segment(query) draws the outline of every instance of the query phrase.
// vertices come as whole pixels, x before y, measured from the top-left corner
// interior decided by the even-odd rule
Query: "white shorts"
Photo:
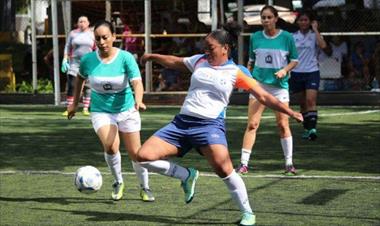
[[[109,113],[95,112],[91,112],[91,120],[94,129],[96,133],[100,127],[107,125],[115,125],[117,126],[119,131],[122,132],[137,132],[141,130],[141,120],[139,112],[134,108],[127,111],[118,113]]]
[[[289,91],[285,89],[272,86],[260,83],[259,84],[260,86],[269,93],[278,99],[280,102],[285,103],[290,101],[289,96]],[[257,99],[251,94],[250,93],[249,98],[253,99]]]

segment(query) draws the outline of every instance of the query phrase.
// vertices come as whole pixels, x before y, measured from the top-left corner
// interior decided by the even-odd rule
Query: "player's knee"
[[[136,161],[141,162],[151,161],[155,160],[152,155],[152,153],[151,153],[146,149],[142,148],[138,150],[135,156]]]
[[[247,130],[251,132],[252,132],[257,130],[259,126],[259,122],[255,121],[251,121],[253,122],[249,122],[247,125]]]

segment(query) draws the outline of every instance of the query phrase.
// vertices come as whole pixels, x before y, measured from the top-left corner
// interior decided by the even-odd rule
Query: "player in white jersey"
[[[318,22],[312,18],[312,15],[308,12],[301,12],[298,16],[296,20],[299,30],[293,34],[299,56],[299,64],[292,71],[289,83],[291,92],[294,93],[298,93],[300,97],[300,110],[303,115],[304,119],[303,125],[304,129],[303,139],[314,140],[317,138],[317,132],[316,128],[318,116],[317,109],[317,97],[320,80],[320,76],[318,60],[318,56],[321,50],[327,47],[327,45],[318,30]]]
[[[248,67],[252,72],[252,76],[259,82],[262,87],[276,97],[280,101],[289,107],[289,97],[288,86],[289,72],[297,65],[298,57],[295,45],[294,40],[291,34],[283,30],[276,28],[276,23],[278,20],[278,11],[273,7],[268,5],[263,7],[260,13],[261,17],[261,21],[264,29],[251,35],[250,42]],[[241,155],[241,162],[236,171],[241,174],[248,173],[248,164],[256,138],[256,134],[260,123],[262,114],[266,107],[261,103],[252,95],[250,94],[248,110],[248,121],[243,140]],[[288,116],[282,112],[276,111],[276,119],[280,137],[280,141],[285,160],[285,175],[294,175],[296,172],[293,162],[293,141],[291,131],[289,125]]]
[[[66,102],[67,106],[73,104],[73,92],[75,82],[75,78],[79,71],[80,59],[87,53],[94,51],[96,48],[93,31],[89,28],[90,22],[86,16],[79,16],[77,24],[77,29],[72,30],[69,34],[66,42],[64,52],[64,56],[62,62],[61,70],[63,73],[67,73],[66,98]],[[83,98],[83,115],[89,115],[89,110],[91,90],[87,81],[84,87]],[[62,114],[67,116],[67,110]]]
[[[250,92],[261,102],[302,122],[302,115],[294,111],[263,90],[254,79],[244,73],[242,67],[235,65],[230,57],[238,32],[240,28],[234,24],[226,24],[223,29],[214,30],[205,37],[205,53],[184,58],[171,55],[151,54],[146,54],[141,58],[142,62],[154,61],[166,67],[192,73],[189,90],[179,114],[175,116],[172,122],[159,130],[144,143],[137,155],[138,160],[145,167],[152,171],[181,180],[181,184],[185,194],[185,202],[190,203],[194,197],[195,187],[199,172],[192,168],[185,168],[167,160],[168,156],[183,156],[189,151],[194,148],[206,158],[218,176],[223,180],[242,213],[241,225],[255,225],[255,216],[250,205],[245,185],[241,177],[234,171],[227,146],[227,141],[225,135],[225,125],[224,120],[226,108],[229,102],[229,98],[234,88],[241,88]]]
[[[140,195],[143,201],[154,201],[153,195],[149,187],[148,180],[148,171],[135,161],[137,152],[141,145],[140,137],[141,123],[139,111],[140,109],[144,110],[146,107],[143,102],[143,86],[139,69],[135,59],[131,53],[112,46],[116,38],[113,25],[107,21],[98,21],[94,28],[95,39],[98,51],[89,53],[82,57],[80,65],[79,73],[76,80],[74,92],[74,103],[68,106],[68,119],[70,119],[75,115],[84,81],[88,79],[92,88],[91,115],[91,119],[93,127],[99,138],[103,146],[105,159],[115,180],[111,196],[113,200],[120,200],[123,195],[124,185],[121,168],[121,157],[119,149],[121,139],[123,140],[129,156],[132,160],[133,167],[139,180],[141,188]],[[134,96],[131,88],[131,84],[134,91]]]

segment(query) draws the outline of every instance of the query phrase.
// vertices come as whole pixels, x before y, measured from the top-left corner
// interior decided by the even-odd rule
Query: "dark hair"
[[[295,21],[298,21],[301,16],[305,16],[308,17],[310,21],[311,21],[315,19],[313,13],[309,11],[302,11],[298,12],[298,13],[297,17]]]
[[[219,29],[215,30],[208,34],[206,38],[211,37],[216,40],[222,45],[226,45],[227,44],[229,46],[230,50],[234,49],[236,46],[237,39],[241,30],[241,27],[237,22],[233,21],[227,23],[223,25],[221,29]]]
[[[266,5],[261,9],[260,14],[261,16],[263,12],[263,11],[268,9],[269,10],[272,12],[275,17],[278,17],[278,10],[272,6],[270,5]]]
[[[94,26],[94,32],[98,27],[103,26],[104,26],[108,27],[112,34],[116,32],[115,31],[113,24],[111,22],[104,20],[99,20],[101,21],[97,21]]]

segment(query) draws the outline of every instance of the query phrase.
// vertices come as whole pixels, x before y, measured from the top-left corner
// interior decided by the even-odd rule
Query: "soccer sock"
[[[227,186],[233,199],[238,205],[241,212],[247,212],[251,213],[253,212],[249,203],[247,191],[244,182],[240,176],[234,171],[231,174],[226,177],[222,179]]]
[[[309,111],[309,115],[308,113],[309,119],[310,129],[316,129],[317,122],[318,118],[318,112],[316,111]]]
[[[304,121],[302,123],[305,130],[309,130],[308,127],[309,129],[308,116],[308,112],[302,112],[302,114]]]
[[[123,183],[123,180],[121,170],[121,156],[119,150],[116,154],[112,155],[105,152],[104,153],[105,159],[111,172],[114,177],[115,181],[119,183]]]
[[[281,138],[281,144],[283,151],[285,159],[286,165],[293,165],[292,159],[293,151],[293,143],[292,136],[284,138]]]
[[[88,110],[90,103],[91,98],[89,97],[84,97],[83,100],[83,108]]]
[[[74,101],[74,97],[72,96],[67,96],[66,101],[66,106],[72,105]]]
[[[189,175],[189,171],[185,168],[169,161],[165,160],[155,160],[157,161],[141,162],[140,161],[140,165],[145,168],[152,172],[154,172],[171,177],[177,178],[181,180],[181,181],[185,181]]]
[[[244,166],[248,166],[248,163],[250,159],[251,151],[247,149],[242,148],[241,151],[241,164],[246,165]]]
[[[149,189],[149,182],[148,171],[147,169],[142,167],[138,162],[132,161],[133,168],[136,173],[136,175],[139,181],[141,188]]]

